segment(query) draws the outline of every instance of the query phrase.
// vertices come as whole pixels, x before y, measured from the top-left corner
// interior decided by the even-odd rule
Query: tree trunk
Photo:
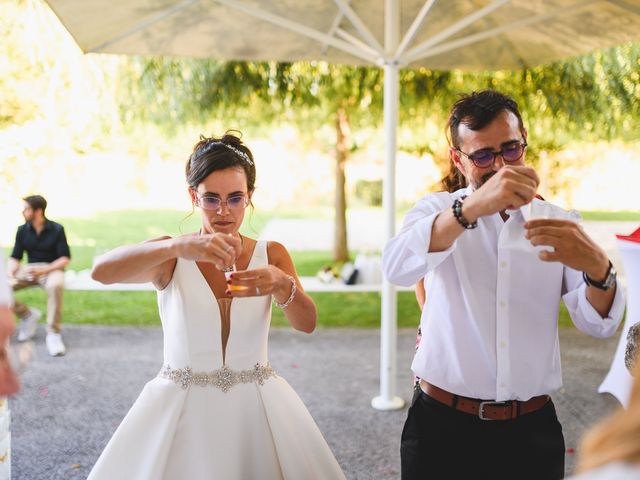
[[[346,110],[341,106],[336,113],[336,150],[335,199],[334,203],[335,209],[334,232],[335,232],[333,257],[334,261],[344,262],[348,261],[349,257],[347,242],[346,206],[345,177],[345,166],[349,151],[348,146],[348,138],[350,133],[349,122]]]

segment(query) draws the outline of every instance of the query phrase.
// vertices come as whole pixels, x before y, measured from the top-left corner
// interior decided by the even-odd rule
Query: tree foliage
[[[383,81],[382,69],[374,67],[356,67],[318,62],[279,63],[273,62],[223,62],[211,60],[158,57],[133,57],[124,67],[123,77],[126,94],[123,99],[128,114],[144,121],[151,121],[171,127],[176,122],[200,121],[212,115],[233,115],[247,122],[293,121],[305,126],[326,124],[340,107],[347,110],[353,126],[377,127],[381,124]],[[588,140],[635,139],[634,123],[640,113],[640,45],[632,43],[567,60],[518,71],[486,71],[480,72],[434,71],[423,68],[402,70],[400,74],[401,104],[400,121],[412,128],[431,118],[444,119],[451,105],[461,93],[487,88],[495,88],[510,94],[518,101],[529,128],[539,131],[537,136],[548,143],[563,142],[569,139]]]

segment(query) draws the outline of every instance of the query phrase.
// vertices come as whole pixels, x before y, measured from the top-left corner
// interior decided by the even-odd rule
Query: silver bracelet
[[[292,287],[290,295],[287,300],[283,303],[279,303],[275,300],[275,296],[274,299],[274,304],[278,307],[282,309],[284,309],[289,306],[292,302],[294,298],[297,291],[297,285],[295,280],[293,276],[289,275],[288,274],[287,278],[291,281]]]

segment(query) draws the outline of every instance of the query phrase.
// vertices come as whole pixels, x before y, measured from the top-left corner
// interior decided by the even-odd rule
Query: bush
[[[372,206],[382,206],[382,179],[377,180],[358,180],[355,185],[355,196],[366,204]]]

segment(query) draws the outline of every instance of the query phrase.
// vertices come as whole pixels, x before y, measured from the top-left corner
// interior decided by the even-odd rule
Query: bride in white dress
[[[89,479],[266,480],[345,479],[344,475],[313,419],[296,393],[268,363],[267,346],[272,300],[279,306],[295,329],[310,333],[315,327],[317,314],[314,302],[301,288],[293,263],[285,247],[277,242],[256,241],[238,233],[255,187],[255,167],[252,154],[238,137],[228,133],[222,138],[201,138],[185,166],[188,189],[193,205],[201,209],[202,225],[200,232],[172,238],[164,237],[136,245],[120,247],[97,258],[92,274],[93,278],[103,283],[126,282],[153,282],[157,290],[159,311],[164,333],[164,364],[157,377],[148,382],[137,400],[118,428],[90,473]],[[236,267],[226,280],[224,271]]]

